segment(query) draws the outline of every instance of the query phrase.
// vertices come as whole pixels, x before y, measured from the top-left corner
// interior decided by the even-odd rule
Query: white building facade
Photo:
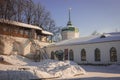
[[[79,37],[79,30],[78,28],[73,26],[70,19],[70,9],[69,11],[69,20],[67,24],[67,27],[63,28],[61,32],[62,37],[62,41],[56,43],[48,46],[46,49],[47,49],[47,53],[48,53],[51,59],[66,60],[71,60],[77,62],[79,64],[115,64],[113,63],[118,64],[120,64],[120,32],[106,33],[100,35],[96,35],[92,36],[93,35],[86,37]]]
[[[47,46],[47,51],[49,54],[49,56],[53,59],[63,58],[58,60],[71,60],[77,62],[79,64],[120,64],[120,32],[116,32],[118,33],[109,33],[102,35],[92,36],[80,38],[78,38],[67,40],[62,41],[54,44],[48,47]],[[62,55],[57,55],[60,54]]]

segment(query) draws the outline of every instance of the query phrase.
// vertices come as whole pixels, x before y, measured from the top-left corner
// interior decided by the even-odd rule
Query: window
[[[59,60],[63,60],[63,54],[64,54],[63,50],[59,50],[58,60],[59,58]]]
[[[63,53],[65,53],[61,50],[57,50],[55,53],[55,55],[56,59],[61,60],[63,60]]]
[[[69,60],[73,61],[74,60],[74,56],[72,48],[69,52]]]
[[[110,50],[110,61],[112,62],[116,62],[117,60],[117,53],[116,48],[112,47]]]
[[[68,49],[64,49],[64,53],[65,55],[64,56],[65,60],[68,60]]]
[[[82,49],[81,52],[81,61],[86,61],[86,53],[85,49]]]
[[[51,55],[51,59],[54,59],[54,52],[52,50]]]
[[[95,61],[100,61],[100,51],[97,47],[95,50]]]

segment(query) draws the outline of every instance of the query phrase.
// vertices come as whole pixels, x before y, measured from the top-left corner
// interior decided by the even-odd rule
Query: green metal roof
[[[62,31],[72,31],[79,32],[79,29],[77,27],[69,26],[64,28],[63,27]]]

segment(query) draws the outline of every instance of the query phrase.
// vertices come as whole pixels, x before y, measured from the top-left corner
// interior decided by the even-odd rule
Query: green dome
[[[70,10],[72,9],[69,9],[69,20],[67,24],[67,27],[65,27],[61,30],[64,31],[68,31],[79,32],[79,29],[78,28],[73,26],[71,21],[70,14]]]
[[[70,31],[79,32],[79,29],[77,27],[69,26],[64,28],[63,27],[62,31]]]

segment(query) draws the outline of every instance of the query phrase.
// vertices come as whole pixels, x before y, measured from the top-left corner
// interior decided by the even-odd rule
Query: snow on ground
[[[6,65],[0,64],[0,78],[1,78],[0,80],[8,80],[10,77],[10,80],[26,80],[30,79],[45,78],[51,78],[55,77],[58,78],[56,77],[62,78],[66,78],[73,77],[77,75],[81,75],[85,74],[85,70],[81,67],[75,63],[71,61],[59,61],[47,59],[48,60],[43,60],[40,62],[34,62],[28,59],[27,59],[24,57],[18,55],[4,56],[3,55],[1,56],[5,59],[3,60],[10,63],[13,65]]]
[[[8,56],[4,55],[0,55],[4,58],[4,61],[8,62],[14,65],[26,65],[31,62],[33,62],[31,60],[19,55],[15,55],[17,54]]]
[[[96,66],[86,65],[82,65],[80,66],[75,63],[71,61],[59,61],[47,59],[48,60],[43,60],[40,62],[34,62],[24,57],[17,55],[13,55],[9,56],[1,56],[4,57],[4,60],[14,65],[8,65],[0,64],[0,80],[25,80],[45,78],[51,78],[53,78],[49,80],[57,80],[55,79],[64,80],[120,80],[120,65],[114,64],[115,65],[105,66]],[[80,75],[83,74],[85,75]],[[43,79],[45,80],[47,79]]]
[[[105,66],[99,66],[85,65],[81,65],[82,68],[85,69],[86,73],[85,75],[81,75],[67,79],[68,80],[120,80],[120,65],[113,64],[115,65]],[[60,79],[63,80],[65,79]]]

